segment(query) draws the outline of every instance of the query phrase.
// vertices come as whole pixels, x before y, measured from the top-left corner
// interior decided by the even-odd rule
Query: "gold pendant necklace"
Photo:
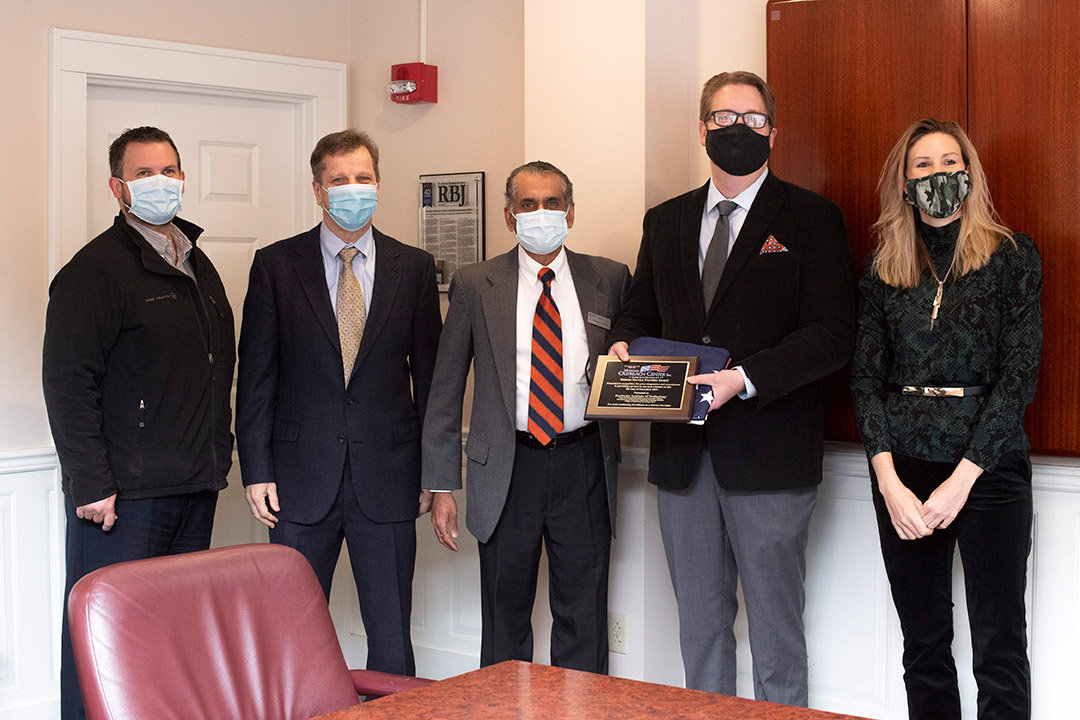
[[[943,287],[949,276],[955,264],[956,257],[954,248],[954,255],[946,274],[944,278],[938,279],[932,257],[930,260],[930,268],[933,278],[937,283],[937,291],[933,302],[931,318],[930,329],[933,330],[935,321],[938,316],[943,294]]]

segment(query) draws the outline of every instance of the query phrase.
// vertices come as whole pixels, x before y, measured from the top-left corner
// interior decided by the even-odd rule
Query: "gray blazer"
[[[475,373],[470,431],[465,449],[467,460],[466,490],[467,508],[466,526],[481,543],[489,540],[499,520],[508,492],[515,457],[516,347],[516,309],[518,285],[518,251],[516,247],[501,256],[456,270],[450,289],[450,303],[441,338],[423,427],[422,450],[422,488],[452,491],[461,487],[461,445],[463,396],[471,363]],[[613,324],[618,317],[631,275],[623,263],[565,250],[585,323],[591,358],[606,353],[605,338],[607,328],[596,323]],[[612,531],[615,527],[618,463],[621,456],[617,421],[600,422]]]

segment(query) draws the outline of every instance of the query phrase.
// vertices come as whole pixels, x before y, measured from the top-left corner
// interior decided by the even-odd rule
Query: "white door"
[[[182,216],[207,229],[200,242],[221,274],[239,321],[250,258],[256,248],[314,225],[318,216],[305,174],[308,154],[318,138],[346,124],[346,66],[338,63],[59,29],[50,32],[49,275],[54,274],[80,247],[110,224],[118,208],[107,188],[107,144],[126,128],[150,123],[169,130],[178,144],[188,182]],[[64,521],[55,454],[49,449],[0,453],[0,720],[59,717],[59,635],[64,569],[63,551]],[[219,505],[213,543],[220,545],[266,538],[246,513],[237,469]]]
[[[293,105],[271,101],[117,86],[90,86],[87,97],[87,192],[88,223],[93,233],[110,226],[119,208],[107,185],[109,144],[126,129],[149,124],[166,130],[176,143],[186,178],[181,216],[205,229],[197,244],[208,254],[222,278],[235,318],[238,338],[249,270],[255,250],[296,233],[297,204],[302,201],[296,189],[306,188],[308,177],[296,163],[297,114]],[[267,540],[266,528],[252,518],[247,508],[234,455],[234,467],[218,505],[213,538],[215,546]]]

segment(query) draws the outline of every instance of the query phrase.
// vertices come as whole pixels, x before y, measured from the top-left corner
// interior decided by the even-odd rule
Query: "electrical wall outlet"
[[[627,651],[627,619],[625,614],[613,612],[608,612],[608,630],[609,652],[626,655]]]

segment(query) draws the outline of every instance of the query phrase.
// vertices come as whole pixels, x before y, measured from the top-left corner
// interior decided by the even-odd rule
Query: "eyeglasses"
[[[708,114],[706,118],[707,120],[711,119],[713,123],[719,127],[728,127],[732,125],[741,117],[745,125],[750,128],[755,130],[764,128],[769,121],[768,116],[762,113],[752,112],[740,113],[728,110],[717,110]]]

